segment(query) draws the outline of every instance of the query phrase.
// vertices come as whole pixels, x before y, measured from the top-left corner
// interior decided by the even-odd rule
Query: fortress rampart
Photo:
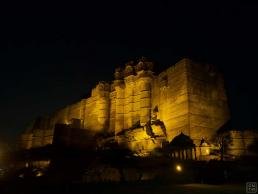
[[[37,119],[21,136],[21,144],[23,148],[28,149],[34,147],[40,147],[48,144],[52,144],[55,126],[57,124],[66,124],[76,128],[85,129],[94,133],[101,133],[103,132],[113,134],[118,141],[132,141],[117,135],[127,129],[141,127],[146,131],[146,125],[153,117],[153,112],[155,109],[155,119],[160,121],[165,125],[166,133],[163,137],[169,141],[182,132],[192,138],[197,145],[203,137],[209,140],[221,126],[227,122],[230,116],[223,81],[223,76],[212,65],[196,63],[188,59],[183,59],[166,70],[157,75],[153,71],[154,62],[145,58],[140,58],[137,62],[131,61],[126,64],[124,68],[116,68],[114,75],[115,79],[112,83],[100,82],[92,89],[90,97],[81,100],[65,107],[44,118]],[[148,136],[143,138],[146,142]],[[139,140],[140,138],[134,138]]]

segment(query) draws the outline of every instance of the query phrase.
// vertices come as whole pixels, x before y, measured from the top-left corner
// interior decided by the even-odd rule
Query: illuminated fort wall
[[[220,128],[230,117],[224,86],[223,77],[212,65],[207,65],[195,63],[187,59],[183,59],[160,74],[156,80],[156,85],[153,92],[153,106],[158,105],[160,113],[160,119],[164,122],[168,132],[168,138],[170,140],[181,132],[189,136],[197,142],[203,137],[209,140],[215,134],[216,130]]]
[[[95,132],[108,132],[116,134],[131,127],[137,123],[143,126],[151,119],[152,111],[156,106],[158,109],[158,119],[164,122],[167,130],[167,140],[171,141],[173,137],[182,132],[192,138],[198,143],[202,137],[209,139],[214,135],[215,131],[229,119],[229,113],[222,75],[212,66],[195,63],[187,59],[183,59],[158,75],[153,74],[153,62],[142,58],[137,64],[130,62],[126,64],[124,69],[118,68],[115,72],[115,80],[111,83],[100,82],[92,91],[90,97],[82,100],[57,111],[48,117],[36,120],[22,135],[22,148],[40,147],[52,143],[55,124],[59,123],[64,124],[69,124],[76,128],[83,128]],[[123,138],[129,145],[131,140]],[[148,141],[148,136],[143,139]]]

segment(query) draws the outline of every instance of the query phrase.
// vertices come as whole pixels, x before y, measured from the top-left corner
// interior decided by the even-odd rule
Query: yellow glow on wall
[[[137,154],[143,156],[151,154],[157,148],[161,148],[162,142],[166,139],[160,126],[152,125],[152,129],[155,135],[157,135],[160,137],[154,138],[151,137],[147,134],[146,129],[147,131],[146,127],[142,128],[137,128],[132,131],[126,132],[125,135],[127,137],[126,141],[127,141],[128,148]],[[120,141],[124,141],[124,138],[123,140]]]

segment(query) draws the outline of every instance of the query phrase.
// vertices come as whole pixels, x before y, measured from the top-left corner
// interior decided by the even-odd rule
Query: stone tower
[[[193,139],[197,146],[202,138],[210,140],[216,132],[223,124],[227,122],[230,116],[224,87],[223,78],[221,74],[213,65],[197,63],[188,59],[183,59],[178,62],[159,74],[154,74],[153,69],[154,62],[143,57],[136,61],[130,61],[122,68],[116,68],[114,75],[114,79],[111,84],[104,82],[100,82],[92,89],[90,97],[81,100],[55,112],[46,119],[41,120],[38,124],[33,126],[22,135],[22,144],[24,148],[39,147],[52,143],[54,129],[56,124],[65,124],[77,128],[84,129],[93,133],[100,133],[107,132],[116,136],[122,132],[127,131],[131,137],[138,140],[132,144],[137,146],[140,141],[147,145],[149,141],[153,141],[153,137],[147,134],[145,126],[151,119],[153,110],[155,110],[156,119],[166,127],[166,139],[170,141],[182,132]],[[160,128],[152,127],[159,133]],[[137,127],[140,133],[134,133]]]

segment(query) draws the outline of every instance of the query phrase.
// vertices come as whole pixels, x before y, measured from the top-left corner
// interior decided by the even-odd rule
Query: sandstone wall
[[[152,92],[152,88],[154,77],[151,71],[147,70],[140,70],[132,74],[125,76],[124,79],[116,80],[113,83],[113,89],[110,95],[111,106],[110,107],[110,123],[109,127],[112,132],[114,128],[116,134],[120,132],[121,130],[130,128],[137,123],[143,125],[150,120],[151,114],[151,110],[152,98],[151,100]]]
[[[49,127],[50,119],[48,118],[38,118],[36,119],[35,119],[29,128],[21,135],[20,139],[20,143],[21,147],[25,149],[29,149],[33,147],[41,147],[50,144],[52,144],[53,136],[53,129],[52,131]]]
[[[210,65],[204,65],[195,63],[191,61],[188,61],[187,70],[188,74],[187,78],[187,82],[189,101],[189,123],[190,127],[189,130],[191,138],[195,140],[196,143],[199,143],[200,138],[205,137],[209,142],[215,134],[218,129],[227,122],[230,116],[227,102],[227,98],[225,92],[223,79],[221,74],[216,70],[214,66]]]
[[[80,118],[84,121],[84,128],[87,129],[97,132],[99,132],[108,129],[109,121],[110,107],[110,103],[109,99],[110,91],[109,84],[102,82],[101,81],[92,91],[91,97],[86,99],[83,115],[84,116]]]
[[[166,127],[168,136],[168,140],[171,141],[174,137],[182,132],[189,136],[189,120],[188,109],[189,103],[188,99],[187,82],[187,66],[185,60],[182,60],[176,64],[165,71],[159,74],[154,84],[152,99],[152,110],[156,105],[159,110],[158,114],[158,118],[163,121]]]
[[[27,149],[34,147],[40,147],[53,143],[53,137],[54,129],[56,124],[67,124],[71,125],[71,127],[88,129],[92,131],[97,132],[103,131],[108,128],[109,120],[109,84],[101,82],[92,90],[91,97],[81,100],[77,102],[67,106],[55,112],[46,118],[41,117],[41,118],[35,120],[30,129],[23,133],[21,137],[21,147]]]
[[[115,129],[116,117],[116,90],[115,92],[114,87],[112,84],[111,88],[112,86],[110,94],[110,112],[109,127],[109,132],[111,132]]]
[[[258,141],[258,133],[252,130],[237,131],[233,130],[229,132],[230,137],[230,141],[229,146],[226,153],[232,156],[237,157],[244,155],[249,155],[258,154],[252,152],[249,147],[250,146],[256,142],[254,141]]]
[[[195,143],[199,144],[200,139],[203,137],[210,140],[215,133],[229,118],[229,112],[222,75],[212,66],[199,64],[187,59],[183,59],[173,66],[172,66],[165,71],[159,74],[153,86],[152,101],[152,109],[157,105],[159,109],[159,119],[163,121],[167,129],[168,139],[170,140],[177,135],[182,132],[195,140]]]
[[[124,129],[124,86],[125,88],[123,81],[119,80],[115,80],[114,85],[115,83],[115,90],[116,94],[115,105],[115,133],[117,133]]]
[[[153,109],[158,109],[158,119],[164,122],[167,132],[167,140],[171,141],[176,136],[182,132],[194,139],[197,145],[203,136],[208,140],[214,135],[215,131],[227,121],[229,117],[229,113],[222,75],[212,66],[197,64],[187,59],[183,59],[158,75],[155,76],[152,71],[153,62],[142,58],[137,64],[127,63],[125,69],[117,69],[115,73],[115,79],[111,85],[104,82],[99,82],[96,87],[92,89],[91,96],[87,98],[67,106],[55,112],[47,118],[42,120],[33,126],[30,130],[23,134],[22,139],[24,147],[37,147],[51,144],[53,139],[53,132],[56,124],[66,124],[70,125],[74,128],[86,129],[93,132],[107,132],[116,134],[137,124],[143,126],[151,119]]]

